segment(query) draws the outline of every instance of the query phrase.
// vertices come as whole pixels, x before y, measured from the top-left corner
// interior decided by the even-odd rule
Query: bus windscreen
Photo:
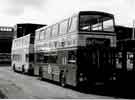
[[[85,32],[89,31],[87,32],[96,31],[100,31],[101,33],[101,31],[105,32],[103,31],[108,32],[114,32],[114,18],[110,16],[100,15],[101,14],[97,15],[99,14],[95,15],[96,14],[92,15],[80,15],[80,22],[78,23],[80,23],[79,27],[80,31],[85,31]]]

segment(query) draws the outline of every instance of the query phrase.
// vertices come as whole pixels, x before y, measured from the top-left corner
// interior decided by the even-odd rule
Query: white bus
[[[34,52],[33,44],[34,46],[33,41],[34,41],[32,35],[30,34],[27,35],[19,38],[14,39],[12,45],[11,59],[12,61],[12,67],[14,71],[17,71],[25,73],[33,74],[33,66],[32,68],[34,60],[34,55],[33,50]]]

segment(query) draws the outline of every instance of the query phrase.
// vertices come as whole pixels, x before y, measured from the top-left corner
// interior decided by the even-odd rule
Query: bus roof
[[[110,17],[114,17],[114,15],[110,13],[99,11],[81,11],[80,10],[79,15],[83,15],[87,14],[92,15],[98,15],[96,14],[101,15]]]
[[[18,38],[12,39],[14,40],[18,40],[22,38],[28,37],[32,34],[28,34],[26,35]]]
[[[78,11],[80,12],[76,13],[69,17],[75,16],[78,15],[99,15],[107,17],[114,18],[114,15],[106,12],[98,11]],[[51,25],[45,26],[44,26],[35,30],[35,32],[38,31],[40,31],[52,26],[53,25],[58,24],[56,23],[62,22],[60,21]],[[70,18],[68,17],[66,18],[62,20],[62,21],[67,19],[68,18]]]

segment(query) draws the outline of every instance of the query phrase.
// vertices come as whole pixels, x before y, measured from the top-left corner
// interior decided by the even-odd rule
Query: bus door
[[[122,51],[118,52],[116,56],[116,66],[117,80],[122,79],[122,78],[124,79],[126,78],[123,78],[127,73],[132,71],[133,73],[134,69],[134,52],[132,51],[124,50],[124,52]]]
[[[82,51],[81,55],[82,54],[79,58],[81,60],[78,62],[82,62],[79,64],[81,65],[80,70],[80,72],[83,72],[86,77],[86,78],[88,82],[89,83],[93,82],[98,74],[97,71],[96,73],[98,66],[99,68],[99,55],[98,57],[99,53],[98,50],[93,47],[87,47],[86,50]]]
[[[128,50],[127,55],[127,61],[126,62],[127,70],[132,70],[133,68],[133,62],[134,56],[133,52],[129,52]]]
[[[134,80],[135,72],[135,67],[134,69],[135,65],[135,61],[134,63],[135,59],[135,56],[134,51],[126,50],[125,49],[123,53],[123,51],[117,53],[116,66],[116,76],[117,84],[119,88],[123,88],[124,86],[124,88],[133,89],[135,84]]]
[[[59,53],[59,57],[61,65],[60,70],[60,82],[64,76],[66,83],[66,84],[74,86],[76,86],[76,68],[77,70],[76,65],[76,50],[68,50],[66,51],[60,51]]]
[[[128,51],[130,50],[128,50],[126,54],[127,59],[126,60],[126,66],[127,70],[125,74],[124,73],[123,82],[125,85],[125,87],[126,85],[130,92],[131,91],[135,89],[135,87],[134,89],[135,85],[135,80],[134,82],[135,76],[135,56],[134,47],[133,50]]]
[[[98,49],[97,52],[98,50],[97,54],[98,62],[97,60],[98,64],[97,66],[98,68],[97,67],[98,74],[97,78],[98,77],[97,79],[101,81],[105,81],[108,80],[112,72],[112,70],[114,66],[113,67],[114,58],[113,60],[114,56],[113,58],[113,52],[110,48],[106,47],[100,47],[96,49]]]

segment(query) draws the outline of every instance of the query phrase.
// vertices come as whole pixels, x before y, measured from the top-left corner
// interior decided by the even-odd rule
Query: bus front
[[[79,15],[79,23],[78,27],[79,31],[79,38],[78,43],[80,48],[78,51],[78,64],[79,68],[78,69],[78,82],[81,83],[85,82],[89,84],[96,85],[101,84],[105,84],[106,81],[111,80],[112,73],[113,69],[115,66],[115,54],[114,50],[116,46],[116,36],[114,26],[115,26],[114,17],[112,14],[102,12],[92,11],[86,11],[84,12],[80,12]]]

